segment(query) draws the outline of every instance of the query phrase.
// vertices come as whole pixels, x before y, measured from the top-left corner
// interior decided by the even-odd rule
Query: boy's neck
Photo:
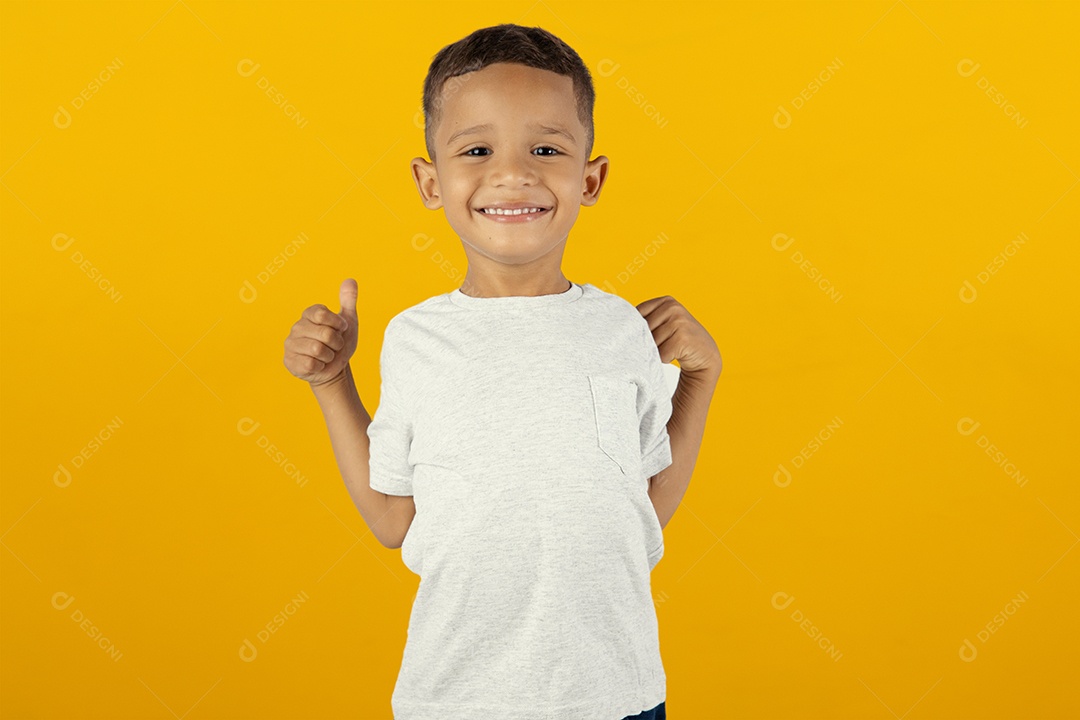
[[[572,283],[567,279],[560,272],[556,278],[540,280],[534,278],[524,281],[518,280],[485,278],[482,282],[467,277],[459,290],[466,295],[480,298],[493,297],[526,296],[531,297],[565,293],[572,287]]]

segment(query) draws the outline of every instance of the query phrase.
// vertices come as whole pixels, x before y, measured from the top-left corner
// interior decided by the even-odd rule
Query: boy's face
[[[464,244],[470,264],[487,265],[479,256],[501,264],[522,265],[552,259],[557,269],[568,234],[582,205],[594,205],[605,179],[609,160],[604,156],[587,161],[585,129],[578,116],[571,78],[548,71],[512,63],[496,63],[447,83],[443,89],[441,118],[435,134],[434,163],[414,157],[410,168],[426,208],[444,208],[447,220]],[[504,203],[525,203],[530,207],[545,208],[543,212],[507,218],[484,213],[482,209]],[[551,128],[562,128],[571,137],[551,132]],[[490,126],[464,134],[459,132],[482,125]]]

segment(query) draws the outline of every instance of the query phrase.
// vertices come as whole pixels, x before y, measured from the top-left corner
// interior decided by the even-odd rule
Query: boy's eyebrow
[[[568,131],[560,126],[546,125],[535,123],[530,123],[528,127],[541,131],[544,134],[553,134],[562,136],[571,142],[576,143],[574,136]],[[462,129],[455,133],[447,140],[447,145],[451,144],[460,137],[490,130],[494,127],[489,123]]]

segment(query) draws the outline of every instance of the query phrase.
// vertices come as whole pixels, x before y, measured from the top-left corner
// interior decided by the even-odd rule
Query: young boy
[[[421,577],[392,703],[395,720],[463,719],[524,720],[664,720],[666,688],[649,574],[664,553],[662,530],[689,484],[722,359],[707,331],[669,296],[635,306],[590,284],[572,283],[559,270],[565,245],[581,205],[595,204],[609,168],[606,156],[588,160],[593,144],[593,89],[589,71],[569,45],[541,29],[507,24],[482,29],[442,49],[432,61],[424,86],[425,137],[431,162],[415,157],[411,167],[423,204],[443,211],[467,252],[468,270],[462,287],[428,299],[395,315],[387,325],[380,357],[381,398],[373,421],[360,402],[348,363],[357,343],[356,283],[342,283],[340,314],[316,304],[305,310],[286,342],[286,367],[310,383],[326,417],[336,458],[353,500],[375,536],[387,547],[401,547],[403,564]],[[680,362],[680,381],[673,400],[666,390],[661,362]]]

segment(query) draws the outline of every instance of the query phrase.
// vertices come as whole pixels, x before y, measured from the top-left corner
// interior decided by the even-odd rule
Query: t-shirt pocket
[[[637,386],[633,381],[616,375],[588,374],[592,396],[598,446],[624,475],[631,475],[640,461],[639,434],[637,410]]]

